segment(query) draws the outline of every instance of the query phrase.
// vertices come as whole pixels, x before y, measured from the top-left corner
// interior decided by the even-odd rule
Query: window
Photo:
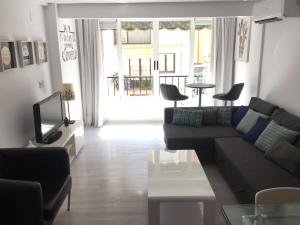
[[[129,76],[150,76],[151,74],[151,58],[143,57],[145,58],[137,58],[139,59],[133,58],[129,58]]]
[[[176,56],[175,53],[160,53],[159,58],[159,71],[162,73],[175,73],[175,60]]]
[[[209,82],[211,79],[209,71],[210,62],[211,60],[211,50],[212,28],[212,23],[211,19],[199,19],[201,20],[196,19],[195,21],[194,52],[194,82],[198,82],[202,83]]]
[[[122,44],[151,44],[151,30],[122,30]]]

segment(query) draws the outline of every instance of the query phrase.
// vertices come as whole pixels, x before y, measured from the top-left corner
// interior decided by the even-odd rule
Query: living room
[[[69,152],[71,174],[73,183],[70,211],[67,210],[67,198],[52,224],[148,224],[148,152],[158,150],[174,149],[163,128],[164,120],[164,108],[173,106],[173,101],[167,101],[161,96],[159,88],[160,81],[158,77],[171,74],[163,74],[161,60],[167,59],[168,55],[161,59],[161,53],[167,53],[169,46],[160,47],[162,26],[174,26],[169,22],[180,21],[173,30],[188,34],[188,55],[181,60],[194,58],[177,70],[177,62],[174,76],[188,76],[186,82],[195,82],[195,63],[194,54],[197,25],[208,28],[212,27],[211,41],[213,45],[208,47],[210,60],[204,67],[210,72],[205,82],[213,84],[217,87],[202,92],[202,106],[224,105],[224,101],[214,100],[212,95],[229,91],[233,84],[244,83],[244,87],[238,100],[234,101],[233,106],[248,106],[252,97],[256,97],[281,108],[293,115],[300,116],[300,109],[297,103],[300,93],[298,86],[300,81],[298,60],[300,56],[300,4],[297,0],[285,1],[158,1],[90,1],[48,0],[28,0],[22,1],[13,0],[0,3],[1,25],[1,48],[8,43],[10,64],[5,66],[5,51],[1,50],[0,97],[2,105],[0,112],[2,119],[0,125],[1,139],[1,148],[21,148],[34,146],[36,133],[34,120],[33,105],[41,101],[71,83],[75,98],[64,99],[61,110],[66,112],[60,123],[66,117],[76,121],[75,125],[61,126],[64,131],[58,142],[63,143],[62,147],[70,144],[74,136],[76,148]],[[156,62],[150,63],[151,75],[146,77],[154,77],[151,96],[126,96],[127,90],[125,65],[122,61],[126,51],[124,43],[120,41],[125,25],[139,25],[143,22],[143,26],[151,26],[151,59],[160,61],[160,69],[152,69]],[[96,64],[88,64],[94,61],[101,61],[101,57],[95,60],[85,50],[94,46],[84,47],[84,30],[79,30],[78,21],[83,24],[87,19],[107,22],[116,21],[114,30],[117,37],[115,45],[117,50],[114,58],[117,75],[113,80],[119,80],[115,98],[108,98],[106,85],[109,74],[97,78],[90,76],[85,80],[82,74],[91,74],[86,68],[101,72],[106,69]],[[209,163],[203,167],[216,196],[216,224],[226,224],[221,212],[222,205],[239,204],[239,200],[220,169],[213,164]],[[161,224],[195,224],[203,218],[193,205],[161,204]],[[242,60],[235,59],[236,29],[240,20],[250,21],[246,58]],[[198,107],[198,92],[189,87],[178,85],[179,91],[190,98],[185,101],[178,102],[178,107]],[[234,19],[234,30],[219,29],[223,36],[223,41],[217,41],[216,26],[217,18]],[[23,44],[30,47],[28,65],[21,57]],[[261,113],[258,105],[265,103],[251,101],[250,107]],[[42,46],[44,57],[37,58],[38,45]],[[231,48],[224,47],[224,42],[231,43]],[[166,70],[170,67],[168,61],[164,61]],[[187,146],[175,149],[195,149]],[[180,56],[176,54],[174,62],[179,60]],[[185,131],[179,130],[180,135],[186,135]],[[182,26],[188,22],[188,29]],[[96,89],[101,94],[95,95]],[[295,126],[298,121],[292,120]],[[36,146],[48,147],[44,144]],[[225,28],[229,23],[224,23]]]

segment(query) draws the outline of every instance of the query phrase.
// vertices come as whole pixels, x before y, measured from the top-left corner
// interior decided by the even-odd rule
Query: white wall
[[[18,68],[8,71],[0,73],[0,133],[0,147],[18,147],[26,145],[28,140],[34,136],[34,129],[32,105],[43,98],[51,94],[49,63],[45,63],[40,65],[35,64],[24,68],[20,68],[18,63]],[[40,40],[47,41],[45,31],[43,12],[42,7],[34,1],[28,0],[11,0],[9,1],[1,1],[0,14],[0,40]],[[39,81],[44,81],[44,87],[39,89]]]
[[[59,48],[61,65],[62,79],[63,83],[73,83],[73,86],[75,94],[75,100],[70,102],[70,115],[72,120],[78,120],[82,119],[82,108],[81,95],[80,76],[78,56],[78,52],[77,43],[75,39],[75,44],[68,41],[64,42],[60,37],[59,39]],[[75,21],[74,19],[58,19],[58,32],[63,30],[65,26],[69,26],[71,32],[74,32],[74,36],[76,39],[76,34]],[[70,52],[70,49],[74,53],[74,57],[68,57],[68,60],[64,61],[62,56],[63,52]],[[72,49],[68,48],[66,50],[66,45],[68,46],[70,44],[72,45]]]
[[[234,83],[246,83],[239,99],[239,100],[235,101],[235,105],[248,105],[249,101],[250,101],[251,97],[256,96],[258,91],[259,68],[261,49],[262,35],[263,29],[263,25],[259,25],[252,22],[251,29],[251,34],[249,54],[249,62],[235,61],[235,76]]]
[[[260,97],[274,103],[299,116],[300,116],[300,106],[299,102],[300,94],[300,24],[300,18],[285,18],[283,21],[274,23],[267,24],[266,29],[263,60],[262,73],[261,92]]]
[[[300,90],[299,86],[300,82],[300,65],[299,61],[300,57],[300,18],[284,18],[283,21],[265,24],[265,31],[262,62],[261,73],[261,80],[260,84],[259,97],[278,105],[283,108],[292,113],[300,116],[300,107],[299,102],[300,94]],[[247,105],[252,96],[257,96],[259,77],[259,56],[262,33],[261,25],[254,25],[252,31],[251,40],[250,59],[249,63],[237,62],[235,69],[235,82],[245,82],[246,85],[240,98],[236,103],[236,105],[242,104]]]
[[[60,4],[58,7],[58,14],[60,18],[155,18],[159,17],[163,18],[168,17],[203,17],[226,16],[251,16],[254,2],[246,1],[238,2],[234,1],[218,2],[210,1],[205,2],[177,2],[169,3],[165,2],[157,3],[133,3],[125,4],[127,3],[97,4],[93,4],[89,3],[85,4]]]
[[[51,70],[52,76],[51,78],[53,91],[61,90],[62,83],[73,83],[75,94],[75,100],[70,102],[70,114],[72,120],[82,120],[82,110],[81,91],[80,82],[79,67],[77,47],[77,43],[73,44],[68,42],[64,42],[63,38],[67,39],[72,35],[68,35],[68,31],[60,36],[60,31],[64,31],[64,24],[69,28],[71,32],[75,32],[74,35],[76,38],[75,23],[75,19],[62,19],[58,18],[57,12],[57,8],[56,4],[49,4],[44,7],[46,24],[47,36],[49,40],[49,56],[51,60],[50,68]],[[63,61],[62,55],[66,47],[68,52],[70,50],[69,46],[72,46],[77,53],[77,58],[73,60]]]

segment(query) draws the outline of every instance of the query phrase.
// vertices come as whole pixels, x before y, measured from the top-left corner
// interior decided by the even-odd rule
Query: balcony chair
[[[221,100],[225,101],[225,106],[227,106],[227,101],[232,101],[230,102],[237,100],[239,98],[244,86],[244,83],[240,83],[233,85],[229,92],[225,93],[217,94],[212,97],[219,100]]]
[[[23,148],[15,149],[0,149],[0,211],[1,213],[0,224],[19,225],[51,225],[54,219],[65,199],[68,195],[68,212],[70,208],[70,199],[72,183],[70,172],[69,158],[65,148],[46,148],[41,148],[27,149]]]
[[[170,101],[174,101],[174,107],[177,107],[177,101],[180,101],[188,99],[188,96],[184,95],[181,94],[178,89],[175,85],[164,84],[160,84],[160,89],[162,94],[164,98],[165,99]]]
[[[277,188],[273,188],[262,190],[256,193],[255,198],[255,204],[271,204],[290,203],[296,203],[296,202],[300,203],[300,188],[286,187],[279,187]]]

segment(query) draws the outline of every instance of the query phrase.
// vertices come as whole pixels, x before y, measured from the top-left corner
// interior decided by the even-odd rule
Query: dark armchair
[[[70,207],[70,199],[72,183],[70,172],[69,158],[65,148],[41,148],[27,149],[21,148],[19,149],[0,149],[0,224],[19,225],[45,225],[51,224],[65,199],[68,195],[68,211]]]

